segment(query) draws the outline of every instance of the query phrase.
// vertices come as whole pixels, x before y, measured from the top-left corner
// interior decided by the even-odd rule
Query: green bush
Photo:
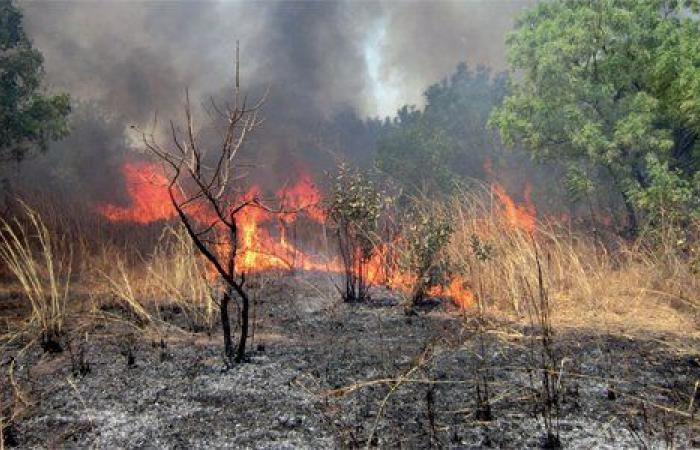
[[[657,241],[663,237],[672,237],[678,245],[684,245],[692,236],[694,226],[700,218],[700,173],[696,173],[694,179],[690,180],[678,171],[669,168],[668,163],[660,161],[655,155],[648,155],[645,161],[648,179],[646,186],[634,185],[630,188],[630,196],[643,217],[642,232],[645,236]]]
[[[453,231],[453,224],[447,215],[438,213],[434,210],[424,211],[415,209],[412,213],[408,214],[403,235],[405,247],[403,266],[417,278],[412,293],[412,305],[416,304],[423,299],[428,288],[441,282],[445,271],[445,264],[440,255],[449,242]]]
[[[377,250],[376,237],[379,226],[379,221],[384,204],[383,197],[374,183],[359,170],[350,168],[345,165],[341,165],[334,180],[329,211],[329,216],[336,228],[339,250],[344,267],[345,285],[343,296],[345,301],[360,301],[367,300],[369,283],[367,265]]]

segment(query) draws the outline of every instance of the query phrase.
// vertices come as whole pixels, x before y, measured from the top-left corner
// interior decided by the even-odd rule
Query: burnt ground
[[[541,345],[536,328],[493,320],[478,322],[470,312],[464,318],[447,303],[433,302],[415,316],[407,316],[388,293],[377,293],[372,304],[341,304],[288,278],[268,286],[257,309],[258,323],[249,362],[226,369],[219,334],[177,332],[181,313],[174,309],[163,317],[174,325],[158,332],[117,321],[95,321],[69,333],[70,351],[49,355],[34,344],[18,355],[18,344],[2,351],[0,370],[5,374],[14,360],[14,379],[23,397],[15,400],[20,414],[7,432],[6,441],[24,448],[195,448],[230,447],[257,448],[352,448],[357,447],[410,448],[541,447],[546,444],[543,416]],[[551,380],[558,394],[553,406],[553,426],[565,448],[700,448],[699,394],[692,389],[700,376],[700,342],[673,336],[631,336],[602,334],[584,329],[555,330],[551,351],[558,362]],[[1,388],[7,405],[13,390],[8,383]]]

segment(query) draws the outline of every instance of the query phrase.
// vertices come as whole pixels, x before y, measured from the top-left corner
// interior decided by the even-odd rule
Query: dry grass
[[[147,309],[144,285],[143,279],[139,279],[139,271],[128,268],[123,259],[116,257],[111,263],[111,270],[98,269],[98,273],[102,278],[105,289],[109,297],[120,302],[129,312],[131,316],[137,320],[140,324],[147,324],[152,322],[152,317]]]
[[[438,204],[433,199],[421,198],[422,209],[449,216],[454,225],[454,233],[442,256],[469,284],[479,304],[490,313],[518,320],[527,318],[527,287],[537,284],[536,250],[539,254],[552,305],[552,322],[558,327],[584,327],[602,331],[633,333],[653,331],[697,336],[700,311],[700,276],[693,271],[692,261],[669,245],[651,249],[638,242],[608,239],[606,243],[593,234],[573,231],[562,224],[540,222],[533,233],[514,227],[501,213],[498,202],[484,190],[465,190]],[[190,330],[211,330],[217,321],[216,293],[219,286],[207,279],[207,268],[181,228],[166,225],[158,239],[151,229],[128,237],[123,226],[111,232],[104,224],[99,226],[101,239],[84,237],[87,224],[62,218],[48,207],[43,207],[41,215],[29,207],[19,219],[1,222],[0,255],[3,263],[17,280],[32,311],[29,324],[42,333],[58,333],[63,328],[69,294],[75,296],[78,291],[88,292],[98,306],[117,300],[139,324],[161,322],[161,314],[165,309],[175,307],[182,311]],[[71,249],[75,250],[75,264],[71,265]]]
[[[527,286],[537,284],[537,251],[541,256],[544,275],[551,298],[554,322],[559,326],[587,327],[603,331],[647,332],[652,331],[700,335],[697,322],[700,304],[700,277],[692,271],[691,261],[669,249],[646,250],[637,242],[628,242],[618,239],[605,245],[594,236],[573,231],[565,225],[540,222],[532,233],[516,227],[501,214],[497,203],[487,195],[463,192],[448,200],[448,209],[455,222],[455,231],[446,252],[453,266],[460,267],[470,281],[479,301],[492,312],[523,318],[526,311]],[[487,249],[487,256],[478,257],[478,249]]]
[[[71,248],[61,236],[51,233],[39,214],[24,204],[24,218],[8,221],[0,219],[0,259],[20,285],[25,298],[31,307],[31,312],[28,325],[45,339],[56,339],[62,332],[71,281]]]
[[[79,327],[103,320],[124,320],[142,330],[167,326],[162,319],[163,310],[182,311],[190,331],[211,330],[216,322],[215,285],[206,279],[207,269],[181,227],[148,227],[143,230],[118,224],[113,225],[96,219],[87,211],[79,211],[86,216],[72,218],[59,214],[55,205],[33,197],[32,207],[20,199],[14,206],[12,219],[0,219],[0,265],[8,281],[2,285],[9,294],[18,292],[30,311],[28,320],[9,324],[2,341],[10,342],[23,335],[55,339],[63,332],[67,317],[71,317],[69,325]],[[132,235],[126,232],[130,229],[136,229]],[[72,306],[68,312],[69,299]]]
[[[205,262],[199,255],[184,227],[180,226],[175,227],[167,226],[153,254],[148,260],[148,272],[151,282],[150,289],[152,297],[163,299],[180,308],[185,313],[191,330],[204,329],[211,330],[214,326],[218,309],[214,302],[215,290],[214,283],[207,279],[208,274]]]
[[[110,301],[117,301],[139,325],[144,325],[162,322],[162,317],[165,310],[182,312],[191,331],[211,330],[214,326],[218,309],[214,300],[216,293],[216,285],[207,279],[208,274],[206,264],[197,253],[184,229],[180,227],[166,225],[151,253],[129,260],[127,252],[113,245],[105,245],[94,261],[92,283],[102,301],[97,301],[103,306],[109,306]]]

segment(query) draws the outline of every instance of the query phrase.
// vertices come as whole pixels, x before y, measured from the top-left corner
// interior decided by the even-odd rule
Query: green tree
[[[505,75],[494,75],[485,68],[469,69],[466,64],[460,64],[450,77],[429,87],[424,94],[426,104],[422,110],[407,106],[400,109],[396,117],[382,128],[378,142],[377,161],[379,168],[411,188],[418,189],[426,187],[446,191],[452,188],[454,180],[464,176],[481,176],[486,155],[492,155],[495,144],[492,133],[486,131],[486,124],[490,113],[494,106],[499,103],[505,94]]]
[[[695,174],[694,180],[689,180],[681,176],[680,171],[669,169],[668,164],[660,162],[655,155],[647,155],[648,186],[644,189],[637,190],[632,193],[632,198],[635,204],[640,210],[645,211],[645,231],[653,237],[665,237],[670,234],[680,244],[685,244],[685,235],[693,233],[693,223],[700,218],[700,171]]]
[[[46,150],[49,141],[61,138],[68,133],[67,116],[70,111],[69,97],[65,94],[47,95],[40,89],[43,76],[43,58],[40,52],[33,47],[25,32],[22,22],[23,16],[12,0],[0,0],[0,162],[11,160],[21,161],[32,149]]]
[[[630,229],[636,232],[638,216],[644,203],[635,202],[639,191],[650,187],[649,155],[666,164],[654,168],[670,170],[689,180],[698,169],[700,144],[700,25],[697,19],[699,1],[647,0],[557,0],[541,1],[517,20],[515,29],[507,38],[508,60],[515,75],[508,95],[491,116],[490,123],[497,128],[506,144],[523,144],[539,160],[560,160],[571,168],[596,166],[600,171],[580,170],[576,173],[601,173],[619,190],[626,209]]]

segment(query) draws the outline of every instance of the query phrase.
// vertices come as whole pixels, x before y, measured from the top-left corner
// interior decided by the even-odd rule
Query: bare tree
[[[185,120],[183,129],[170,120],[169,131],[172,145],[168,148],[160,147],[152,133],[141,132],[145,147],[168,166],[170,175],[168,188],[172,205],[196,247],[211,264],[224,283],[225,289],[219,305],[226,357],[237,362],[244,361],[249,324],[250,298],[245,288],[246,274],[236,268],[236,259],[239,248],[237,218],[244,209],[250,207],[263,208],[272,211],[257,198],[242,198],[236,187],[245,175],[240,164],[235,161],[249,134],[262,123],[258,114],[264,100],[264,96],[251,106],[247,105],[247,98],[240,95],[239,70],[239,51],[237,42],[236,51],[236,80],[232,101],[219,106],[212,100],[215,127],[219,133],[215,146],[203,145],[194,124],[188,91],[186,91]],[[237,296],[240,300],[240,337],[234,354],[229,315],[229,304]],[[207,148],[215,150],[208,154]]]

